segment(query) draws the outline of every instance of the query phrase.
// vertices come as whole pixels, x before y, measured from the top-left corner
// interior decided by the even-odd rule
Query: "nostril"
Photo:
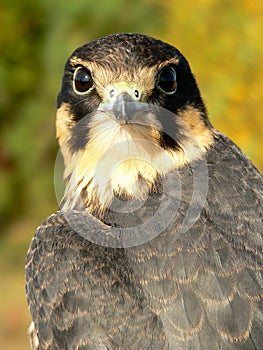
[[[134,95],[138,100],[140,98],[140,94],[139,90],[135,89],[134,91]]]
[[[114,89],[111,89],[109,93],[110,98],[113,98],[115,96],[115,92]]]

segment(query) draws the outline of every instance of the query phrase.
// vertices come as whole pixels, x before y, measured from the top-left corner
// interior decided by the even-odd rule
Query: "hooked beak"
[[[137,115],[141,105],[139,102],[141,101],[141,93],[139,89],[132,83],[128,82],[116,82],[118,83],[111,84],[106,88],[104,101],[101,106],[102,109],[106,109],[113,113],[117,121],[121,124],[127,124]]]
[[[112,110],[117,120],[121,123],[127,124],[135,115],[136,113],[136,103],[132,98],[127,92],[122,92],[116,99],[113,105],[113,106]]]

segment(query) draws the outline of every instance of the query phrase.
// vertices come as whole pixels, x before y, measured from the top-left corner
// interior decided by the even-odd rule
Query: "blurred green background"
[[[29,242],[38,224],[58,207],[54,189],[54,165],[58,148],[55,137],[55,118],[56,96],[60,86],[64,63],[73,50],[86,42],[110,33],[123,32],[141,32],[169,42],[178,47],[188,58],[199,84],[210,113],[210,118],[214,126],[232,138],[248,155],[259,169],[263,170],[262,136],[263,132],[262,108],[263,104],[263,48],[262,44],[263,30],[263,0],[201,0],[197,1],[183,0],[171,1],[141,0],[89,0],[59,1],[49,0],[19,0],[7,1],[3,0],[0,5],[0,224],[0,271],[1,275],[0,296],[0,349],[29,349],[26,331],[30,319],[25,300],[24,283],[24,262]]]

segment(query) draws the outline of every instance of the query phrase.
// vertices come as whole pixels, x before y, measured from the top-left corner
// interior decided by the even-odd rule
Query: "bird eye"
[[[93,84],[93,80],[91,76],[91,74],[89,70],[83,67],[80,67],[76,69],[74,73],[73,84],[74,90],[79,94],[83,94],[87,92],[92,88]]]
[[[176,90],[177,85],[176,78],[176,74],[175,70],[171,67],[165,67],[160,71],[157,82],[157,87],[167,94],[171,94],[175,92]]]

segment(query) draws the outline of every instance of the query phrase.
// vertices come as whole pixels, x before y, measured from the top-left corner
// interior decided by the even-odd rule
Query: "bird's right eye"
[[[84,94],[88,92],[93,86],[93,80],[90,72],[87,68],[83,67],[79,67],[75,70],[73,80],[73,86],[76,93],[80,94]]]

